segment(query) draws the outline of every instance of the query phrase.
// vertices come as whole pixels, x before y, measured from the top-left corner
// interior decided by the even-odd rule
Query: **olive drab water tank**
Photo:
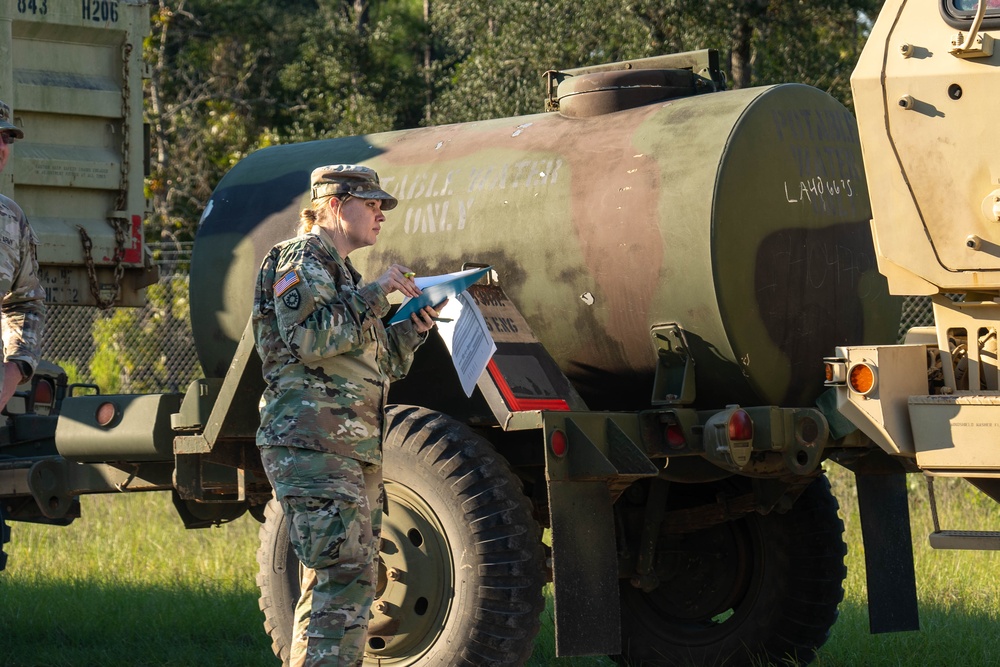
[[[351,258],[367,278],[375,278],[390,262],[399,262],[424,275],[455,271],[468,261],[492,265],[505,291],[592,409],[639,409],[649,404],[656,357],[650,327],[671,322],[682,327],[696,365],[696,405],[741,404],[809,405],[823,391],[822,358],[838,344],[894,340],[900,302],[889,296],[876,266],[869,230],[870,210],[854,118],[842,105],[821,91],[802,85],[783,85],[686,97],[580,119],[549,113],[265,148],[241,161],[222,179],[203,214],[192,265],[191,295],[193,330],[206,375],[222,377],[250,314],[257,268],[270,245],[292,234],[300,208],[308,205],[308,177],[314,167],[335,163],[362,163],[378,170],[385,188],[400,199],[399,207],[389,212],[375,247],[354,252]]]

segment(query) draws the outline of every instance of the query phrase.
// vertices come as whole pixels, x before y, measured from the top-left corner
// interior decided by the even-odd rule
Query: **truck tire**
[[[394,406],[388,407],[384,444],[384,479],[389,512],[383,522],[379,583],[369,628],[365,665],[404,667],[494,667],[523,665],[531,655],[543,607],[544,561],[540,530],[518,479],[488,441],[464,425],[444,415],[418,407]],[[260,531],[261,545],[258,552],[260,603],[275,654],[286,660],[289,649],[293,609],[299,593],[298,563],[288,541],[284,515],[272,499]]]
[[[287,524],[284,514],[277,500],[272,498],[264,508],[264,519],[258,532],[260,545],[257,552],[258,572],[255,580],[260,591],[259,608],[264,614],[264,628],[272,640],[272,649],[275,655],[281,659],[283,664],[287,664],[290,650],[293,611],[300,595],[300,564],[289,542]]]
[[[647,593],[623,579],[621,583],[621,620],[623,653],[619,663],[636,666],[807,664],[815,657],[815,650],[825,642],[838,614],[837,607],[843,597],[846,546],[837,501],[825,476],[814,480],[787,513],[753,514],[694,533],[661,539],[656,563],[661,585]],[[675,498],[680,485],[671,485],[670,495]],[[707,497],[720,490],[716,485]]]

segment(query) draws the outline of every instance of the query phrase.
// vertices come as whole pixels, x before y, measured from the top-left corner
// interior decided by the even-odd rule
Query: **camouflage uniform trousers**
[[[289,667],[354,667],[362,664],[369,616],[377,582],[377,560],[382,517],[382,467],[338,455],[301,448],[273,446],[261,448],[262,461],[285,515],[291,544],[303,567],[300,598],[295,610]]]

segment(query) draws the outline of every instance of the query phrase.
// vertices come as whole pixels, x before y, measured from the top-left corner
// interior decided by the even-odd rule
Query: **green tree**
[[[158,0],[154,7],[152,33],[144,51],[151,70],[147,112],[152,131],[152,172],[147,185],[154,207],[149,236],[166,240],[191,240],[202,209],[221,178],[237,162],[254,150],[272,144],[393,129],[416,125],[423,112],[423,72],[420,67],[426,30],[421,19],[421,0],[282,0]]]
[[[793,81],[817,85],[849,103],[849,77],[866,34],[867,19],[874,17],[881,3],[875,0],[836,0],[832,2],[759,0],[590,0],[586,2],[511,0],[489,3],[468,3],[455,0],[433,0],[431,26],[438,46],[435,76],[439,82],[432,108],[431,122],[440,123],[542,111],[541,73],[550,68],[566,68],[706,48],[719,49],[732,87]]]
[[[289,102],[285,108],[283,127],[276,136],[282,141],[299,141],[393,130],[415,125],[422,114],[423,73],[420,68],[422,39],[414,39],[423,32],[418,6],[411,2],[387,2],[370,5],[365,1],[320,0],[315,17],[303,31],[295,58],[281,69],[279,77],[283,98]]]
[[[682,35],[685,48],[716,47],[725,57],[730,80],[734,88],[785,82],[807,83],[828,91],[843,102],[850,104],[849,78],[867,36],[867,32],[882,3],[878,0],[848,0],[783,2],[779,0],[670,0],[666,2],[636,0],[636,12],[648,22],[658,12],[662,22],[664,8],[675,15],[674,29]]]
[[[314,0],[160,0],[153,6],[152,33],[144,48],[151,72],[147,112],[152,134],[152,171],[147,185],[154,209],[149,232],[166,240],[191,240],[205,202],[225,172],[241,158],[273,140],[275,118],[282,108],[281,89],[276,80],[281,67],[295,58],[297,44],[315,9]]]

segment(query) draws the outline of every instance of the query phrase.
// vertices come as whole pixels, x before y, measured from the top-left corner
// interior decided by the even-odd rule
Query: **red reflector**
[[[683,447],[686,442],[683,430],[679,425],[673,424],[667,426],[665,434],[667,443],[670,447],[677,448]]]
[[[564,457],[568,448],[568,443],[564,432],[556,428],[550,435],[550,448],[553,454],[558,457]]]
[[[107,402],[100,404],[96,411],[95,418],[98,424],[103,427],[106,427],[111,424],[115,417],[117,412],[116,407],[111,402]]]
[[[46,379],[39,379],[34,389],[34,395],[33,399],[36,404],[51,405],[54,399],[54,389],[50,381]]]
[[[748,413],[741,409],[738,409],[733,412],[729,419],[728,426],[728,432],[730,441],[744,441],[753,439],[753,423]]]
[[[123,261],[134,264],[141,263],[143,259],[142,254],[143,245],[142,244],[143,237],[142,222],[142,217],[138,215],[131,215],[131,221],[130,238],[123,252]]]

